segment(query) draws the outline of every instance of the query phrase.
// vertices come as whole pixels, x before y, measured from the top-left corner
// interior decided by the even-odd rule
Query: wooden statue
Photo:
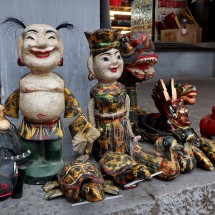
[[[131,129],[129,118],[130,100],[126,90],[125,86],[116,81],[121,77],[123,70],[123,62],[118,48],[119,44],[120,32],[116,30],[101,29],[93,32],[85,32],[91,52],[90,56],[88,60],[89,78],[90,80],[97,79],[98,83],[92,88],[90,93],[91,97],[88,107],[89,120],[101,133],[100,137],[94,142],[93,153],[97,159],[101,158],[104,153],[109,150],[113,151],[129,153],[131,139],[136,142],[141,136],[135,136]]]
[[[92,144],[95,139],[99,136],[99,132],[91,126],[84,116],[76,98],[65,86],[64,80],[56,73],[52,71],[55,67],[63,65],[63,53],[64,47],[58,30],[64,28],[72,29],[73,25],[68,23],[64,23],[55,28],[49,25],[43,24],[34,24],[26,26],[20,20],[13,18],[9,18],[3,23],[15,23],[20,27],[24,29],[17,42],[17,47],[19,58],[17,63],[21,66],[27,66],[31,71],[20,80],[20,87],[11,94],[5,103],[5,115],[16,118],[19,118],[19,109],[24,117],[21,125],[19,128],[19,134],[22,139],[22,143],[25,149],[29,149],[32,152],[30,158],[34,163],[26,169],[26,183],[35,184],[42,184],[54,177],[62,169],[64,165],[62,158],[62,140],[64,133],[63,126],[60,117],[63,112],[65,118],[77,117],[70,125],[70,130],[76,144],[75,150],[84,151],[87,143]]]

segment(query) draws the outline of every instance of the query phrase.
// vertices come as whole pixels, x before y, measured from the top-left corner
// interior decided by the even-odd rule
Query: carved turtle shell
[[[82,185],[86,182],[90,182],[90,181],[94,182],[99,183],[102,185],[104,184],[104,180],[102,175],[100,172],[92,163],[88,162],[83,162],[79,161],[81,162],[76,162],[65,165],[65,166],[61,172],[57,174],[57,178],[61,188],[67,199],[71,202],[79,202],[81,199],[79,195]]]
[[[124,173],[126,170],[130,170],[131,168],[137,164],[130,156],[124,153],[120,152],[113,152],[109,151],[108,153],[107,151],[99,162],[100,165],[105,173],[112,176],[116,174]]]

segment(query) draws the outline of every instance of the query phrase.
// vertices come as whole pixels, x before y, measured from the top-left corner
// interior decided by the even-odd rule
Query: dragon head
[[[177,98],[177,94],[176,89],[174,85],[174,79],[171,79],[169,85],[167,87],[162,79],[160,79],[158,83],[153,90],[153,94],[152,97],[154,100],[155,104],[157,108],[161,114],[162,118],[166,120],[166,125],[172,129],[183,128],[183,129],[188,128],[189,128],[190,124],[190,121],[188,117],[188,113],[189,113],[188,109],[184,104],[184,100],[179,98]]]
[[[155,72],[153,67],[157,62],[158,57],[157,56],[154,52],[155,49],[150,37],[149,36],[146,32],[140,31],[134,31],[123,35],[120,40],[120,49],[121,55],[125,65],[124,68],[125,78],[126,80],[128,75],[130,78],[135,83],[150,79],[154,76]]]
[[[175,84],[175,85],[177,92],[177,97],[182,99],[184,100],[184,104],[192,105],[196,102],[197,90],[195,86],[190,84]]]

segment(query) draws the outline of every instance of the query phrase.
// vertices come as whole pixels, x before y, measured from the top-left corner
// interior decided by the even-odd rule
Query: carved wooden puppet
[[[19,109],[24,117],[21,125],[19,128],[19,133],[22,139],[23,146],[27,149],[30,149],[32,153],[30,158],[34,163],[26,169],[26,183],[35,184],[42,184],[51,178],[55,176],[57,172],[61,170],[64,165],[62,158],[62,143],[64,132],[63,126],[60,117],[63,112],[65,118],[77,117],[71,124],[70,129],[71,133],[75,140],[76,146],[75,150],[84,151],[87,141],[90,145],[99,136],[99,132],[91,126],[84,116],[77,100],[70,90],[65,87],[64,81],[57,73],[53,72],[54,68],[63,64],[63,53],[64,47],[58,30],[62,28],[73,28],[73,24],[63,23],[56,28],[49,25],[41,24],[33,24],[26,27],[21,21],[14,18],[9,18],[4,23],[15,23],[24,29],[22,35],[18,38],[17,47],[19,58],[17,63],[21,66],[27,66],[31,71],[20,80],[20,87],[10,95],[5,104],[5,115],[16,118],[19,118]]]
[[[91,97],[88,107],[89,120],[101,133],[100,137],[94,142],[93,153],[98,160],[107,150],[130,153],[130,140],[136,141],[140,140],[140,136],[135,136],[132,131],[129,120],[130,99],[127,94],[125,86],[116,81],[122,76],[123,66],[123,62],[118,48],[119,44],[120,32],[116,30],[101,29],[93,32],[85,32],[91,52],[90,56],[88,60],[89,78],[90,80],[97,79],[98,83],[92,88],[90,93]]]
[[[122,35],[120,42],[120,49],[121,55],[125,65],[123,73],[119,81],[120,82],[125,85],[131,102],[130,115],[130,120],[134,130],[137,125],[138,117],[138,111],[141,112],[137,105],[137,99],[136,84],[150,79],[155,76],[155,71],[153,67],[157,62],[158,57],[154,52],[155,48],[147,32],[141,31],[135,31]]]

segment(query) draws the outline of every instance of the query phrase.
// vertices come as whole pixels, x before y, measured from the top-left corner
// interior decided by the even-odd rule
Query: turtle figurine
[[[133,180],[150,179],[151,175],[147,168],[144,164],[138,163],[135,161],[128,155],[122,152],[117,152],[107,151],[100,160],[99,163],[104,173],[114,179],[115,182],[119,185],[121,189],[127,189],[134,188],[138,185],[136,184],[128,186],[125,186],[128,182],[135,181]]]
[[[105,182],[103,177],[101,173],[95,165],[85,159],[79,158],[73,162],[66,165],[65,166],[62,171],[57,174],[57,181],[51,181],[46,183],[43,187],[44,192],[46,192],[45,198],[48,200],[64,195],[69,202],[74,203],[82,202],[86,200],[90,202],[96,202],[104,200],[105,196],[105,192],[110,194],[115,195],[119,194],[119,189],[116,187]]]

